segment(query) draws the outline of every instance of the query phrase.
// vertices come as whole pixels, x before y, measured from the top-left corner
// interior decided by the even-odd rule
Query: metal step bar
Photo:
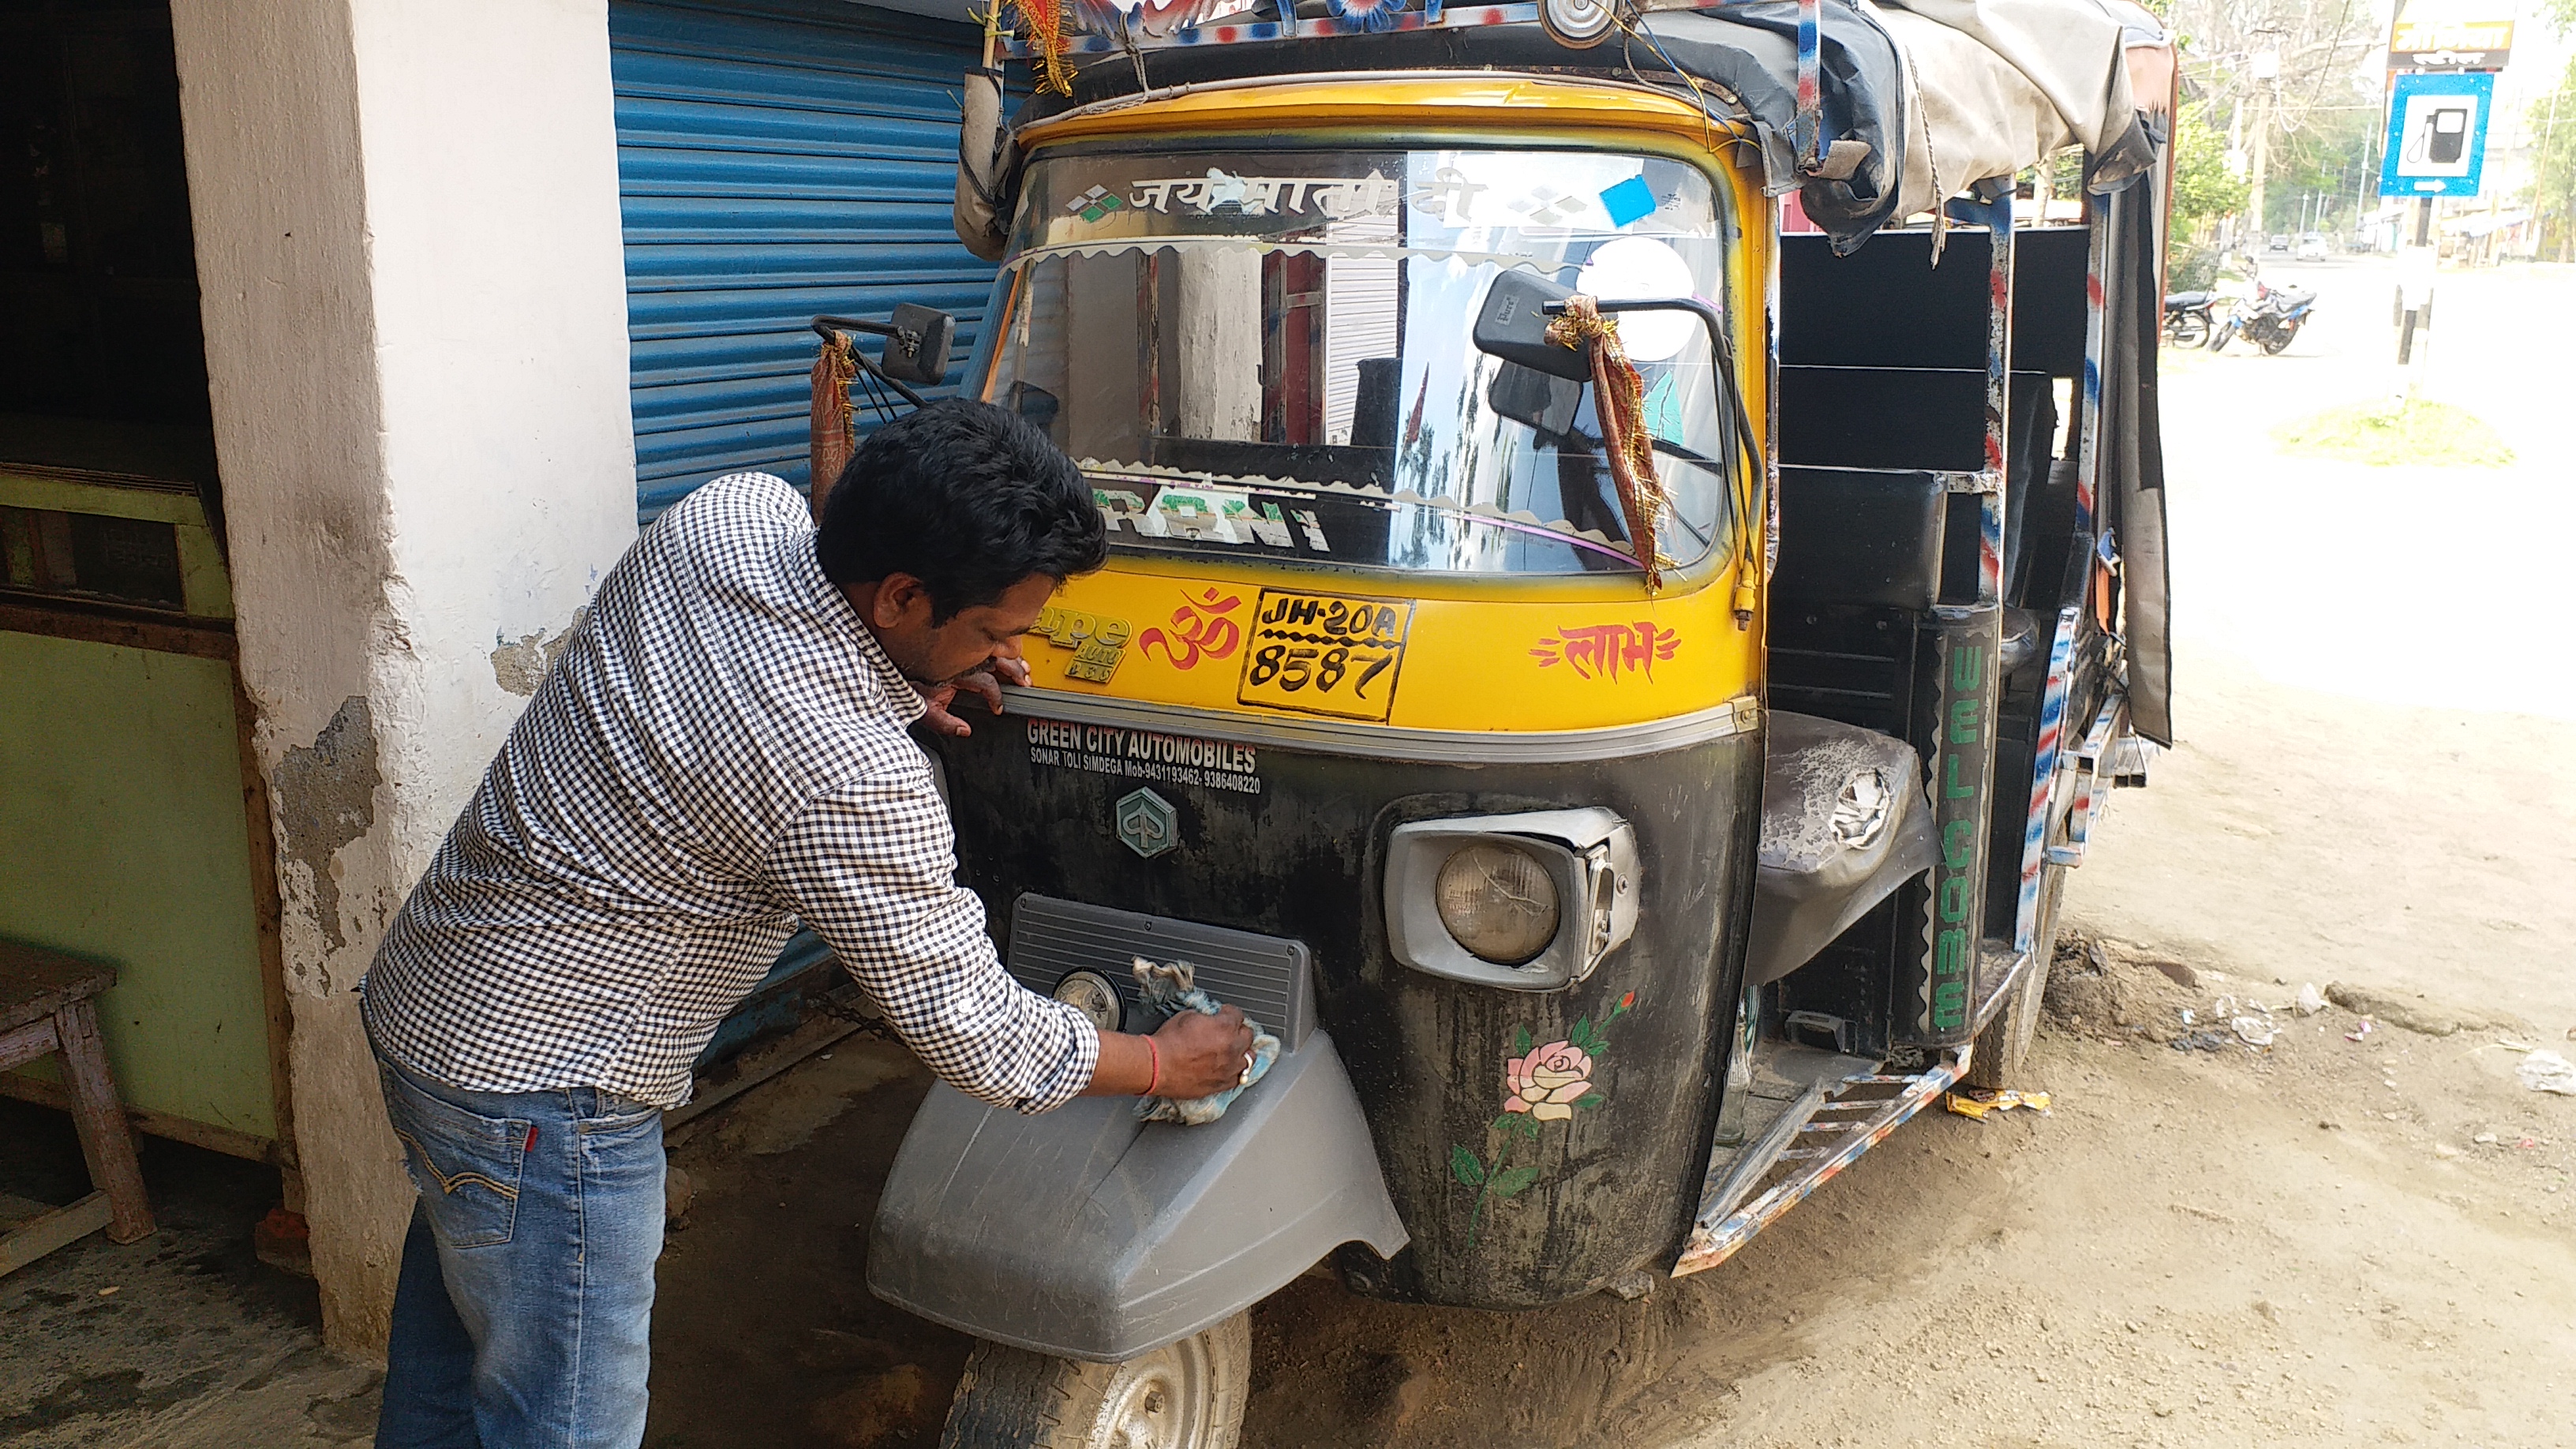
[[[1712,1177],[1690,1235],[1671,1273],[1676,1278],[1719,1266],[1761,1231],[1955,1084],[1967,1069],[1972,1048],[1962,1045],[1925,1070],[1915,1074],[1855,1073],[1810,1085],[1732,1165]]]

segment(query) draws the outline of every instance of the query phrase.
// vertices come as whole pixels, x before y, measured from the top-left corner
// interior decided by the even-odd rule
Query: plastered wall
[[[292,1033],[292,1112],[329,1344],[343,1352],[380,1355],[410,1190],[387,1126],[352,993],[384,928],[466,798],[566,627],[634,535],[634,477],[617,178],[605,0],[173,0],[210,384],[234,570],[242,671],[260,718],[256,744],[275,810]]]

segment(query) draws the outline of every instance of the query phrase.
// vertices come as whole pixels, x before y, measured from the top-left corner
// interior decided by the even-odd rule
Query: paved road
[[[2534,266],[2442,273],[2426,395],[2469,408],[2497,429],[2519,456],[2510,469],[2372,469],[2272,457],[2267,433],[2279,423],[2386,393],[2393,380],[2392,262],[2360,258],[2301,265],[2272,262],[2266,276],[2319,291],[2316,319],[2283,356],[2268,358],[2241,342],[2222,354],[2166,352],[2165,422],[2172,491],[2177,634],[2247,658],[2267,679],[2372,699],[2576,717],[2576,652],[2564,634],[2576,522],[2576,414],[2566,382],[2576,341],[2576,267]]]
[[[2511,468],[2384,468],[2279,457],[2268,434],[2279,423],[2380,393],[2390,385],[2392,265],[2381,259],[2271,268],[2273,275],[2319,291],[2317,320],[2282,357],[2238,345],[2221,354],[2166,352],[2165,408],[2177,644],[2177,749],[2144,794],[2120,794],[2092,864],[2074,878],[2072,917],[2115,934],[2181,948],[2303,960],[2311,973],[2467,997],[2545,1020],[2576,1018],[2576,839],[2576,650],[2566,639],[2569,540],[2576,537],[2576,460],[2560,351],[2576,333],[2576,267],[2443,273],[2437,293],[2439,327],[2426,393],[2476,410],[2519,454]]]

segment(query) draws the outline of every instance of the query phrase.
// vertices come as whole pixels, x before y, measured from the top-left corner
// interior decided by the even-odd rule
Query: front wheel
[[[2220,352],[2237,335],[2238,325],[2233,319],[2219,323],[2212,331],[2206,348],[2213,352]]]
[[[2039,1022],[2048,975],[2058,936],[2060,907],[2068,868],[2048,862],[2042,868],[2032,959],[2002,1005],[1976,1039],[1964,1083],[1971,1087],[1998,1089],[2021,1086]]]
[[[1236,1449],[1248,1394],[1250,1355],[1248,1315],[1238,1314],[1215,1327],[1123,1363],[1101,1364],[1065,1359],[990,1342],[980,1343],[970,1356],[941,1439],[939,1449]]]

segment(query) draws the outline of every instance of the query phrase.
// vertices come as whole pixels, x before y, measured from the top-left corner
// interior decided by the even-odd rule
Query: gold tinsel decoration
[[[1067,97],[1072,95],[1069,70],[1065,58],[1068,45],[1066,35],[1068,20],[1066,8],[1074,0],[1011,0],[1011,7],[1019,16],[1027,39],[1035,51],[1038,89]]]
[[[1669,503],[1655,465],[1651,436],[1643,420],[1642,381],[1619,339],[1616,320],[1602,315],[1593,296],[1578,294],[1568,299],[1563,314],[1550,323],[1545,336],[1551,344],[1588,352],[1595,388],[1595,409],[1631,548],[1644,569],[1649,592],[1660,589],[1662,569],[1671,562],[1656,547],[1656,527]]]
[[[810,373],[809,434],[809,500],[815,517],[819,522],[825,499],[855,449],[855,430],[850,388],[855,376],[855,365],[850,358],[850,335],[835,331],[821,346]]]

